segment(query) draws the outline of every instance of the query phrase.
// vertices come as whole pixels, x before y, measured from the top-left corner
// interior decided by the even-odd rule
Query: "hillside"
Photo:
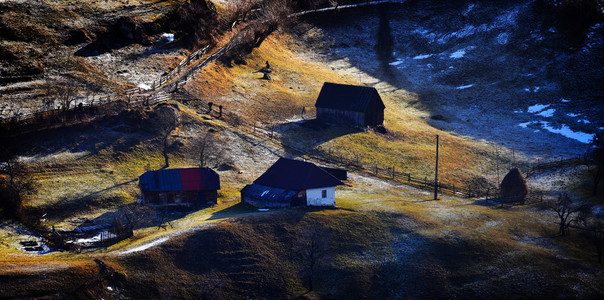
[[[347,47],[334,44],[334,28],[325,28],[326,19],[300,19],[271,33],[246,56],[231,51],[181,81],[160,87],[161,101],[153,104],[124,97],[124,91],[137,87],[140,100],[157,92],[148,89],[196,50],[209,46],[205,58],[218,51],[253,21],[253,17],[229,29],[223,24],[233,11],[232,1],[196,1],[209,31],[191,44],[191,33],[169,24],[180,1],[97,1],[90,5],[64,0],[1,3],[2,53],[11,59],[2,61],[2,113],[24,106],[23,115],[42,109],[46,99],[66,97],[51,85],[75,82],[75,99],[111,96],[114,101],[63,111],[56,100],[56,114],[41,114],[52,123],[21,122],[5,117],[2,124],[2,163],[16,163],[32,185],[23,195],[25,224],[3,209],[0,227],[0,298],[208,298],[212,299],[339,298],[518,298],[523,297],[598,298],[604,293],[602,270],[589,237],[573,231],[569,237],[557,236],[557,215],[546,207],[562,190],[577,199],[599,201],[588,193],[589,175],[581,165],[536,173],[527,179],[535,197],[525,205],[500,205],[479,195],[467,198],[441,194],[436,201],[430,192],[373,174],[374,167],[433,180],[435,135],[440,135],[439,182],[458,186],[462,194],[468,189],[492,190],[513,165],[527,172],[540,160],[557,159],[558,152],[522,152],[530,142],[517,137],[515,145],[503,145],[483,137],[452,129],[458,121],[450,119],[443,127],[435,113],[452,113],[434,110],[421,89],[405,88],[369,67],[359,65],[355,53],[333,54]],[[54,251],[53,243],[39,233],[84,231],[95,226],[109,226],[135,205],[139,196],[138,177],[146,171],[164,168],[166,151],[170,168],[198,167],[201,143],[209,136],[214,153],[208,162],[221,178],[218,204],[193,211],[136,211],[153,216],[136,225],[133,236],[101,247],[75,247],[69,251]],[[260,211],[240,203],[240,188],[250,183],[282,156],[309,160],[324,165],[326,157],[357,161],[357,165],[336,165],[350,168],[348,185],[337,189],[336,209],[284,209]],[[379,91],[386,105],[385,130],[358,130],[314,122],[314,102],[324,82],[370,85]],[[134,40],[105,40],[118,23],[143,30]],[[21,242],[36,240],[44,247],[41,251],[25,251]],[[257,71],[268,61],[274,69],[267,81]],[[173,130],[168,130],[172,116],[178,120]],[[173,33],[175,40],[167,40],[163,33]],[[191,71],[203,58],[188,64]],[[574,142],[577,150],[588,147]]]

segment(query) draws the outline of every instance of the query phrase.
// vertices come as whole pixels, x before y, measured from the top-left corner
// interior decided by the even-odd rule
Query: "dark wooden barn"
[[[379,94],[375,88],[371,87],[338,84],[326,82],[323,86],[318,97],[315,105],[317,112],[317,119],[327,123],[331,123],[353,127],[362,128],[379,126],[384,124],[384,112],[385,106]]]
[[[220,179],[218,174],[213,170],[209,168],[187,168],[185,169],[169,169],[145,172],[139,179],[139,185],[142,196],[142,203],[153,206],[194,206],[194,207],[217,203],[217,192],[220,188]]]
[[[245,187],[241,190],[241,201],[257,207],[267,208],[313,206],[322,206],[335,207],[335,187],[343,184],[342,182],[324,170],[312,163],[289,159],[281,158],[252,184]]]

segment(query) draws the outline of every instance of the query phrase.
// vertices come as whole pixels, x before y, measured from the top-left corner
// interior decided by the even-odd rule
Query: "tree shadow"
[[[336,138],[351,134],[362,132],[361,130],[334,125],[325,123],[316,119],[315,119],[290,122],[282,124],[276,127],[275,131],[279,134],[285,148],[286,154],[291,157],[297,157],[304,154],[312,152],[316,147]]]

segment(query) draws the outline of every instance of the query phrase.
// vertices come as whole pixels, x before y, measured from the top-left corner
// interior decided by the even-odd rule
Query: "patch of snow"
[[[113,288],[109,286],[107,286],[107,290],[112,291],[113,291]]]
[[[151,90],[151,86],[147,85],[148,84],[140,83],[142,84],[138,84],[138,87],[144,90]]]
[[[268,192],[269,194],[269,190],[264,191],[261,195],[261,197],[265,196]]]
[[[512,112],[518,114],[519,113],[523,113],[523,111],[516,110]]]
[[[537,105],[530,106],[528,107],[527,112],[532,113],[536,113],[541,111],[550,106],[549,104],[545,105],[541,104],[535,104]]]
[[[434,55],[432,54],[425,54],[421,55],[418,55],[412,58],[415,60],[419,60],[428,58]]]
[[[567,113],[567,116],[573,117],[577,117],[581,115],[579,114],[571,113]]]
[[[577,140],[580,142],[587,144],[591,142],[595,135],[587,133],[577,131],[577,132],[571,130],[567,125],[563,124],[559,128],[555,128],[549,125],[549,122],[541,121],[541,124],[543,128],[550,132],[560,134],[566,137]]]
[[[537,123],[536,121],[529,121],[531,122],[521,123],[517,125],[521,127],[523,128],[527,128],[530,125]]]
[[[260,208],[262,209],[258,209],[258,211],[263,212],[269,211],[269,209],[265,208]]]
[[[396,66],[401,64],[404,62],[401,60],[400,60],[393,62],[389,63],[389,65],[394,66]]]
[[[553,109],[547,109],[549,110],[545,110],[537,114],[538,115],[545,117],[552,117],[554,113],[557,110]]]
[[[464,56],[466,53],[467,52],[463,49],[461,50],[456,51],[449,55],[449,58],[458,59],[464,57]]]
[[[460,90],[469,88],[474,86],[474,84],[468,84],[470,85],[465,85],[457,87],[455,88],[459,90]]]
[[[525,88],[524,91],[527,92],[531,92],[535,93],[539,91],[542,88],[540,87],[534,87],[532,88]]]
[[[572,102],[570,100],[562,98],[561,101],[561,102],[566,103]]]
[[[164,237],[150,243],[121,252],[120,254],[126,254],[143,251],[150,248],[161,244],[169,240],[169,238],[168,237]]]
[[[174,34],[172,33],[163,33],[161,36],[161,38],[169,42],[172,42],[174,39]]]
[[[576,122],[581,122],[585,124],[590,124],[591,122],[589,120],[585,119],[581,119]]]

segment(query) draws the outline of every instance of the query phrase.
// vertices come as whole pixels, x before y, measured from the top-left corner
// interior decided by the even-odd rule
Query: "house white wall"
[[[335,187],[324,187],[326,188],[310,189],[306,189],[307,206],[335,206]],[[324,189],[326,192],[326,197],[323,197],[323,193]]]

